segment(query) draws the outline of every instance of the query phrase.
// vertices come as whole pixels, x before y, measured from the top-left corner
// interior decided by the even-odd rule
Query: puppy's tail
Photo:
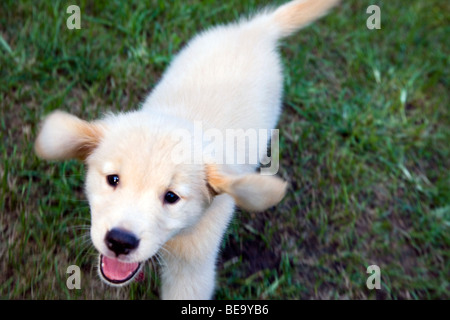
[[[323,16],[327,14],[327,12],[339,2],[339,0],[293,0],[277,8],[270,15],[271,25],[277,29],[275,31],[278,38],[283,38],[308,25]]]

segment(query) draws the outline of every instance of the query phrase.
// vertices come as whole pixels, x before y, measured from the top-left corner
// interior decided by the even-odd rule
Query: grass
[[[238,211],[224,241],[218,267],[216,299],[448,299],[450,266],[449,91],[448,4],[445,0],[415,1],[355,1],[345,2],[325,18],[281,43],[280,47],[285,67],[285,86],[284,111],[279,124],[281,149],[280,175],[290,183],[288,195],[277,207],[258,214]],[[54,109],[63,109],[86,119],[93,119],[108,110],[130,110],[136,108],[157,81],[176,53],[199,30],[218,23],[225,23],[268,3],[264,1],[107,1],[76,1],[81,9],[81,30],[68,30],[66,9],[73,1],[19,1],[5,0],[0,3],[0,219],[0,297],[7,299],[153,299],[158,297],[158,277],[148,264],[146,281],[119,290],[100,283],[95,270],[95,252],[89,241],[89,208],[83,193],[84,166],[76,161],[43,162],[34,155],[33,144],[40,119]],[[373,3],[381,7],[381,30],[367,30],[365,9]],[[373,263],[381,267],[382,290],[368,290],[366,268]],[[81,290],[68,290],[66,268],[73,263],[81,267]]]

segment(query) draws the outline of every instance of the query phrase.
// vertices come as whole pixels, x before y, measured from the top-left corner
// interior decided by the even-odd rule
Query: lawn
[[[450,295],[449,54],[448,42],[450,5],[446,0],[408,1],[345,1],[328,16],[280,43],[285,71],[284,110],[278,126],[280,133],[280,176],[289,182],[288,194],[278,206],[258,214],[238,211],[223,241],[218,267],[216,299],[449,299]],[[39,121],[52,110],[61,109],[91,121],[107,111],[123,111],[136,109],[181,47],[199,31],[215,24],[228,22],[265,5],[284,1],[229,0],[223,1],[25,1],[3,0],[0,4],[0,237],[0,298],[5,299],[157,299],[159,278],[152,263],[146,264],[146,281],[119,289],[103,285],[97,276],[95,251],[89,239],[90,213],[83,189],[85,165],[76,161],[48,162],[36,158],[33,148]],[[81,8],[81,30],[68,30],[66,7],[75,3]],[[368,30],[366,9],[371,3],[381,7],[381,30]],[[81,290],[68,290],[66,268],[71,265],[80,266],[82,274]],[[379,265],[381,272],[381,290],[369,290],[366,285],[369,265]]]

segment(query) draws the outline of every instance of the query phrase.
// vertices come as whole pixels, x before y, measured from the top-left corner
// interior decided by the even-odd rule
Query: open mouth
[[[133,279],[139,272],[141,268],[141,263],[137,262],[133,263],[128,263],[120,261],[118,259],[106,257],[107,256],[100,255],[99,260],[99,267],[102,277],[108,282],[118,285],[123,284]]]

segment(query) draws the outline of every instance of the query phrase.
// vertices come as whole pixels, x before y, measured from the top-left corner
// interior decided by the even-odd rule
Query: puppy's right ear
[[[43,122],[39,133],[35,143],[35,152],[39,157],[50,160],[62,160],[75,158],[83,160],[97,147],[102,137],[103,133],[102,127],[97,123],[91,123],[80,119],[67,113],[59,111],[55,111],[48,116]]]
[[[225,174],[220,172],[215,165],[208,164],[206,167],[207,180],[208,186],[212,193],[216,195],[226,193],[230,195],[234,198],[236,205],[251,212],[260,212],[280,202],[286,193],[287,183],[278,177],[261,175],[256,173],[243,175],[239,175]]]

